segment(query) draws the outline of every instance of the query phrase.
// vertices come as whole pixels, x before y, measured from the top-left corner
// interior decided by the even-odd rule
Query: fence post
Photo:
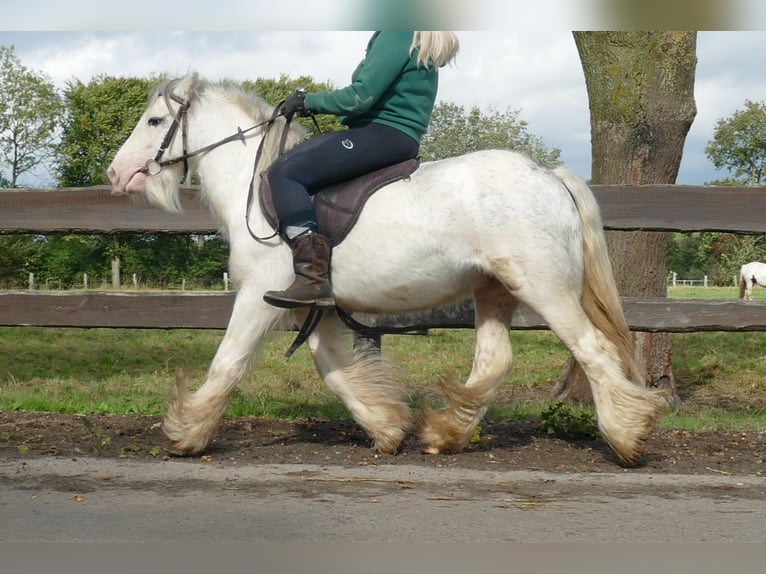
[[[705,275],[703,281],[703,285],[704,287],[708,287],[708,277],[709,276]]]
[[[112,272],[112,288],[119,289],[121,285],[120,272],[120,258],[115,256],[112,260],[111,268]]]
[[[86,291],[88,288],[88,277],[87,273],[84,273],[83,276],[83,287]]]
[[[672,286],[675,287],[677,286],[677,274],[678,273],[674,272],[672,274]]]
[[[28,288],[31,292],[32,291],[36,288],[35,287],[34,273],[30,272],[28,276]]]
[[[229,292],[229,277],[228,272],[224,272],[223,276],[224,288],[225,292]]]
[[[138,288],[138,284],[137,275],[138,274],[134,273],[132,275],[132,280],[133,288],[137,290]]]

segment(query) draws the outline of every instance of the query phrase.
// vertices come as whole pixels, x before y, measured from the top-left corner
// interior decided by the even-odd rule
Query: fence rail
[[[0,326],[116,327],[127,328],[225,328],[232,309],[233,294],[100,292],[96,291],[42,292],[0,291]],[[135,198],[111,196],[106,186],[52,190],[0,190],[0,233],[106,233],[131,232],[174,233],[215,233],[217,228],[196,188],[183,188],[182,193],[183,215],[165,213]],[[652,185],[648,186],[593,185],[593,190],[600,205],[605,228],[615,230],[680,231],[723,231],[745,234],[766,234],[766,188]],[[656,298],[622,298],[626,316],[632,330],[655,332],[730,331],[766,331],[766,304],[739,300],[709,301]],[[464,328],[473,326],[473,309],[470,300],[429,312],[398,316],[353,315],[358,320],[385,330],[439,328]],[[547,329],[540,317],[523,306],[514,316],[514,329]]]
[[[181,189],[183,216],[167,213],[146,204],[138,198],[129,196],[112,196],[106,186],[95,187],[27,190],[0,190],[0,233],[109,233],[126,232],[215,233],[218,229],[197,188],[189,187]],[[615,230],[692,231],[722,231],[746,234],[766,234],[766,187],[739,187],[656,185],[630,186],[624,185],[592,185],[592,189],[600,205],[605,228]]]
[[[234,294],[179,293],[49,292],[7,292],[0,292],[0,326],[22,326],[108,328],[154,328],[225,329],[233,306]],[[629,324],[634,331],[658,332],[745,331],[766,331],[766,304],[735,300],[717,301],[683,300],[660,298],[623,298],[623,307]],[[431,311],[398,316],[354,314],[355,319],[382,332],[420,331],[432,328],[473,328],[473,308],[470,300]],[[515,315],[513,328],[519,330],[546,329],[547,325],[538,314],[525,306],[520,306]]]

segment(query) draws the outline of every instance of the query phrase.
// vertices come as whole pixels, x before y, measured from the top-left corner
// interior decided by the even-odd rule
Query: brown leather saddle
[[[348,181],[329,187],[313,196],[319,232],[328,238],[333,248],[341,243],[356,222],[363,207],[369,197],[376,191],[388,184],[408,177],[419,167],[419,159],[415,158],[383,168]],[[259,196],[260,207],[266,219],[274,230],[282,234],[282,227],[278,217],[273,199],[271,187],[266,176],[266,172],[262,172],[260,177]]]

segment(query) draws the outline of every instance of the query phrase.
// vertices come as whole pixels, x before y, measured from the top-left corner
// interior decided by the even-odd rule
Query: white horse
[[[751,262],[741,266],[739,288],[740,286],[740,298],[747,300],[752,300],[752,294],[754,285],[766,286],[766,263],[756,262]]]
[[[564,168],[546,170],[520,154],[508,151],[483,151],[421,165],[410,178],[390,184],[372,195],[353,229],[333,251],[331,275],[336,304],[347,312],[397,314],[436,307],[472,296],[475,306],[476,347],[473,368],[466,382],[445,385],[446,406],[413,416],[399,386],[389,377],[381,361],[355,356],[350,343],[350,331],[334,311],[325,313],[307,344],[326,387],[341,399],[380,452],[395,453],[416,423],[425,453],[458,452],[466,446],[498,386],[504,381],[513,361],[509,333],[513,313],[520,301],[537,311],[580,363],[591,385],[601,434],[622,463],[636,464],[666,402],[658,391],[647,389],[634,360],[634,353],[607,255],[599,209],[587,184]],[[283,310],[264,303],[263,292],[288,286],[293,278],[291,250],[278,236],[255,241],[247,227],[262,238],[273,233],[257,205],[246,216],[248,195],[258,146],[265,139],[258,172],[276,156],[283,119],[277,118],[274,131],[264,127],[273,110],[259,97],[228,85],[209,83],[192,74],[161,86],[150,96],[148,107],[107,170],[114,193],[143,194],[151,203],[170,211],[179,211],[179,186],[186,163],[201,178],[203,194],[230,244],[230,273],[238,288],[232,316],[203,384],[192,393],[180,379],[169,401],[162,428],[179,455],[202,452],[217,431],[229,398],[270,330],[303,322],[308,309]],[[304,131],[292,125],[287,140],[289,147],[304,138]]]

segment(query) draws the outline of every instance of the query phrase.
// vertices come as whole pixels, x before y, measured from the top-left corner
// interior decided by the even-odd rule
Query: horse
[[[467,446],[499,385],[504,382],[513,362],[510,332],[514,311],[521,302],[538,312],[580,364],[592,388],[599,430],[621,465],[638,464],[666,402],[658,390],[647,388],[638,366],[607,253],[599,207],[587,184],[564,166],[549,170],[514,151],[488,150],[421,164],[412,175],[384,186],[369,198],[353,228],[333,250],[331,265],[332,286],[337,308],[326,311],[306,342],[324,385],[343,402],[378,452],[397,454],[408,434],[417,432],[424,453],[458,453]],[[162,427],[174,455],[202,453],[217,432],[229,397],[255,359],[266,335],[274,330],[303,324],[311,309],[288,310],[270,306],[262,299],[265,290],[286,288],[294,279],[290,249],[251,201],[256,172],[279,155],[280,141],[288,148],[306,137],[305,129],[285,122],[260,96],[228,83],[207,81],[194,72],[156,86],[135,128],[113,158],[107,172],[114,194],[139,195],[155,206],[173,212],[180,212],[179,185],[190,171],[199,175],[201,192],[229,245],[229,273],[237,288],[231,318],[202,385],[189,392],[185,378],[179,375],[168,399]],[[383,357],[353,351],[350,329],[339,313],[398,314],[430,309],[471,298],[475,309],[475,349],[472,368],[465,382],[443,382],[444,406],[425,405],[415,413]]]
[[[752,300],[752,293],[754,285],[766,286],[766,263],[763,263],[755,261],[742,265],[740,270],[739,293],[740,298],[746,300]]]

